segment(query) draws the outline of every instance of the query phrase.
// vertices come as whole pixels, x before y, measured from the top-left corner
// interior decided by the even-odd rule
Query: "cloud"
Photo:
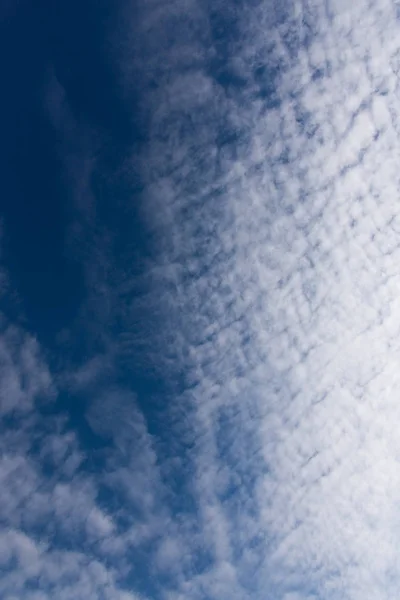
[[[50,374],[40,355],[39,347],[35,339],[16,328],[3,321],[0,342],[0,411],[2,415],[15,411],[30,411],[35,400],[39,397],[45,398],[52,394],[52,383]]]
[[[394,3],[384,0],[371,3],[299,2],[289,8],[255,3],[225,15],[218,5],[210,11],[193,3],[146,7],[135,30],[138,59],[126,67],[125,82],[142,86],[150,139],[142,160],[145,215],[159,242],[159,263],[154,266],[152,305],[163,317],[163,327],[148,338],[167,379],[184,372],[184,391],[169,404],[178,421],[186,414],[186,433],[192,444],[186,454],[190,469],[187,488],[196,506],[188,547],[193,556],[205,558],[184,569],[178,598],[231,597],[278,598],[396,598],[399,567],[396,553],[399,449],[396,437],[400,416],[397,406],[399,312],[396,307],[399,259],[397,201],[400,189],[396,163],[398,151],[398,24]],[[178,23],[206,22],[201,36],[178,36]],[[212,61],[226,49],[223,67]]]
[[[0,340],[1,455],[0,466],[0,562],[5,573],[0,585],[3,598],[136,598],[138,593],[156,598],[202,600],[209,597],[293,600],[398,598],[399,411],[397,397],[399,385],[398,232],[399,36],[395,5],[387,0],[351,4],[333,0],[328,3],[256,3],[229,10],[226,5],[200,6],[194,2],[148,3],[134,11],[128,2],[117,35],[125,94],[136,97],[147,134],[139,152],[132,149],[135,175],[140,171],[143,226],[157,246],[139,269],[129,268],[130,248],[117,260],[110,231],[99,234],[92,183],[96,160],[78,166],[70,159],[73,193],[81,200],[95,247],[85,258],[90,285],[98,295],[79,323],[101,341],[81,367],[55,379],[34,336],[3,319]],[[85,395],[84,416],[96,443],[90,451],[68,421],[48,408],[57,396],[55,380],[71,394]],[[54,125],[62,131],[69,118],[63,91],[54,79],[49,95]],[[157,394],[140,389],[142,380],[152,380]],[[130,155],[120,170],[130,168]]]
[[[138,596],[131,590],[131,585],[121,585],[121,570],[110,563],[110,554],[100,545],[111,539],[117,544],[119,536],[113,517],[98,503],[99,481],[85,466],[88,456],[64,416],[55,410],[58,391],[38,342],[19,326],[10,324],[3,314],[0,341],[1,371],[0,384],[1,403],[0,426],[0,567],[2,574],[0,585],[0,596],[8,600],[18,597],[34,600],[44,600],[55,597],[65,600],[76,598],[119,600],[137,600]]]

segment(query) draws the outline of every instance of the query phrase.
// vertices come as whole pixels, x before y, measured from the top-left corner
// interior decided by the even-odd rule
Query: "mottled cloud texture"
[[[384,2],[296,2],[284,7],[265,2],[238,8],[217,5],[208,11],[194,2],[155,7],[143,16],[143,46],[150,56],[142,63],[144,81],[149,85],[157,79],[158,89],[145,98],[151,105],[149,150],[143,161],[148,185],[145,196],[149,219],[162,239],[162,262],[154,276],[164,293],[165,311],[177,363],[185,370],[188,388],[176,402],[189,412],[194,441],[191,488],[198,507],[199,545],[208,552],[209,564],[203,571],[185,574],[178,597],[261,598],[394,598],[398,592],[399,458],[398,430],[399,346],[398,273],[399,251],[399,179],[397,161],[399,150],[399,31],[396,3]],[[179,26],[183,39],[168,39],[168,30]],[[224,26],[230,41],[219,42]],[[163,61],[158,56],[160,38],[163,43]]]
[[[19,328],[9,325],[2,316],[0,342],[1,353],[0,390],[0,572],[0,596],[5,599],[28,598],[33,600],[85,598],[94,598],[134,600],[138,596],[118,588],[119,573],[106,562],[102,546],[116,534],[116,521],[96,504],[99,487],[99,476],[91,477],[79,468],[86,458],[80,451],[75,433],[67,430],[64,420],[52,413],[51,406],[55,401],[56,390],[51,376],[35,339]]]
[[[177,1],[172,3],[146,2],[139,7],[125,6],[117,34],[121,84],[127,96],[141,96],[138,108],[146,125],[146,137],[138,161],[143,182],[142,215],[155,240],[158,258],[151,261],[146,277],[147,296],[129,300],[129,274],[108,292],[113,314],[119,316],[123,332],[109,342],[114,361],[128,360],[132,346],[142,348],[145,364],[151,363],[173,388],[165,408],[165,431],[150,430],[134,386],[105,385],[90,403],[86,419],[95,435],[110,442],[93,464],[58,416],[38,417],[37,401],[56,402],[57,389],[35,338],[4,321],[0,341],[1,378],[0,553],[2,599],[120,599],[153,598],[201,600],[212,598],[231,600],[387,600],[399,597],[400,475],[400,343],[399,266],[400,46],[399,7],[393,1],[251,2],[242,6]],[[145,307],[154,317],[144,332],[134,319]],[[102,370],[95,358],[75,378],[85,386],[85,374]]]

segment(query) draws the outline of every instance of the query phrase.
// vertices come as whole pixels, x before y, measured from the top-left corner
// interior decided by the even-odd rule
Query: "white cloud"
[[[140,157],[145,219],[158,238],[161,259],[147,275],[144,288],[152,290],[135,301],[124,296],[131,287],[127,273],[115,290],[100,286],[107,322],[122,322],[122,335],[112,341],[112,331],[99,331],[111,356],[93,358],[67,379],[73,392],[94,393],[86,415],[91,429],[104,443],[95,472],[84,466],[90,458],[62,419],[39,420],[38,402],[56,390],[36,339],[3,319],[0,340],[0,415],[4,432],[0,439],[0,563],[6,574],[0,581],[0,595],[6,599],[96,598],[132,600],[137,596],[126,590],[146,575],[160,598],[200,600],[210,597],[290,600],[398,598],[400,565],[398,557],[400,482],[399,406],[400,312],[396,305],[400,286],[397,202],[399,195],[399,35],[395,6],[391,1],[315,2],[254,4],[229,12],[217,4],[210,10],[193,2],[147,3],[125,24],[129,30],[124,85],[139,88],[150,140]],[[136,343],[136,356],[182,386],[165,400],[165,440],[152,435],[134,391],[103,384],[105,365],[108,376]],[[90,184],[93,158],[81,166],[69,161],[77,197],[90,196],[85,218],[93,218]],[[54,126],[61,132],[71,115],[62,90],[53,77],[48,97]],[[137,308],[154,318],[148,328],[133,321]],[[220,36],[229,35],[223,61]]]
[[[55,396],[55,385],[37,342],[20,328],[9,325],[3,316],[3,330],[0,338],[1,360],[0,392],[2,400],[0,423],[0,567],[2,574],[0,585],[0,596],[8,600],[16,597],[31,600],[45,600],[56,597],[65,600],[80,598],[110,600],[137,600],[135,593],[127,591],[127,585],[121,585],[122,571],[110,563],[110,554],[98,545],[111,537],[117,542],[119,537],[111,516],[97,504],[98,480],[86,469],[81,469],[82,461],[87,458],[81,448],[76,435],[67,427],[66,420],[46,407],[47,413],[41,413],[41,399]]]
[[[0,585],[1,596],[8,599],[16,596],[12,595],[17,593],[19,598],[37,599],[38,598],[46,600],[56,596],[64,600],[68,600],[79,597],[94,598],[105,598],[109,600],[137,600],[137,596],[131,593],[119,590],[115,586],[115,574],[98,561],[89,558],[82,553],[40,551],[32,540],[13,532],[6,533],[10,553],[16,558],[16,564],[14,569],[10,571],[5,570]],[[35,589],[35,581],[39,581],[39,589]]]
[[[31,409],[33,401],[48,397],[52,390],[52,384],[49,372],[40,355],[38,345],[35,339],[12,326],[3,323],[0,344],[0,411],[2,415],[15,411],[27,411]]]
[[[136,46],[145,48],[150,56],[134,66],[148,106],[150,139],[141,170],[147,186],[144,196],[148,218],[160,239],[160,264],[154,268],[154,306],[164,314],[163,327],[148,341],[161,351],[156,360],[163,361],[163,348],[176,352],[165,360],[165,375],[185,372],[189,387],[170,410],[189,415],[187,430],[194,447],[188,452],[193,470],[191,492],[199,510],[196,533],[187,543],[194,557],[203,550],[208,556],[203,567],[183,568],[184,580],[176,597],[265,598],[266,590],[275,598],[394,598],[398,596],[399,483],[398,478],[400,412],[397,403],[399,351],[398,267],[399,255],[397,206],[400,193],[398,167],[400,114],[398,77],[399,33],[395,4],[388,0],[373,2],[297,2],[283,15],[284,7],[262,3],[237,10],[225,81],[210,69],[206,58],[219,53],[211,16],[201,39],[168,41],[161,52],[156,40],[185,13],[188,22],[204,12],[193,3],[148,9]],[[221,134],[227,131],[238,138],[222,146]],[[263,94],[263,86],[275,89],[274,103]],[[151,77],[157,78],[158,90],[145,91]],[[243,88],[234,87],[234,78],[243,78]],[[227,15],[219,17],[229,28],[232,24]],[[199,45],[212,50],[202,53],[195,50]]]

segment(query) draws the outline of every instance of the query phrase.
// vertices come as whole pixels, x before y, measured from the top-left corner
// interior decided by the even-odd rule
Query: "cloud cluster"
[[[121,572],[113,563],[113,554],[105,549],[110,540],[118,541],[118,532],[113,518],[99,503],[99,479],[82,466],[89,459],[82,450],[75,434],[54,408],[57,397],[56,387],[37,341],[18,326],[11,326],[3,315],[0,341],[0,399],[0,568],[2,575],[0,583],[0,596],[5,599],[26,598],[32,600],[44,600],[55,597],[65,600],[76,598],[119,600],[136,600],[137,596],[120,586]]]

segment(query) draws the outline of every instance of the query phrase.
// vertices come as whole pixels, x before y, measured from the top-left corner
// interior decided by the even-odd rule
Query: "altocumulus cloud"
[[[65,420],[52,413],[50,405],[55,401],[57,391],[38,344],[32,336],[10,323],[2,316],[1,328],[0,421],[1,425],[0,492],[0,596],[5,599],[26,598],[40,600],[57,597],[61,599],[84,598],[99,598],[133,600],[138,596],[120,588],[118,584],[120,573],[112,567],[101,545],[118,538],[118,530],[111,516],[97,505],[98,481],[80,468],[84,458],[75,435],[66,425]]]
[[[128,95],[143,98],[140,108],[148,133],[139,158],[143,190],[143,219],[154,234],[158,252],[146,275],[147,297],[128,301],[129,273],[105,293],[108,310],[122,324],[120,336],[108,331],[111,362],[127,361],[132,347],[140,347],[168,381],[180,380],[166,407],[172,434],[150,433],[137,389],[110,383],[95,393],[85,418],[95,434],[109,440],[93,469],[73,430],[48,408],[57,395],[57,386],[35,338],[3,319],[1,341],[1,438],[0,489],[2,597],[10,598],[138,598],[134,590],[167,599],[379,600],[399,597],[400,410],[398,401],[400,348],[399,265],[399,104],[400,35],[398,5],[392,1],[260,3],[237,4],[178,2],[149,2],[139,7],[126,4],[117,31],[121,84]],[[94,356],[75,378],[75,385],[89,386],[101,370],[101,359]],[[155,325],[146,338],[134,319],[144,306],[154,314]]]
[[[159,238],[160,260],[153,270],[155,303],[166,319],[159,333],[159,348],[174,348],[172,362],[185,372],[186,388],[171,405],[171,410],[188,415],[187,431],[193,445],[189,452],[188,487],[197,509],[186,551],[202,558],[201,566],[183,562],[179,589],[173,598],[395,598],[400,587],[398,554],[399,516],[398,370],[399,356],[399,179],[397,161],[399,149],[399,32],[397,3],[385,0],[374,2],[315,2],[226,4],[180,3],[147,3],[138,21],[127,26],[123,80],[128,87],[134,72],[145,92],[143,110],[149,121],[149,140],[142,166],[146,217]],[[167,359],[164,370],[175,369]]]
[[[74,598],[121,600],[138,600],[139,596],[119,585],[123,570],[121,560],[118,567],[114,564],[115,550],[107,550],[107,544],[118,543],[119,533],[117,520],[107,513],[97,502],[100,480],[82,467],[87,458],[80,448],[76,435],[68,426],[66,418],[53,409],[58,394],[57,385],[47,365],[42,349],[35,338],[18,325],[9,322],[4,314],[0,313],[0,565],[0,596],[6,600],[21,598],[44,600],[55,597],[67,600]],[[1,270],[3,289],[7,289],[7,275]]]

